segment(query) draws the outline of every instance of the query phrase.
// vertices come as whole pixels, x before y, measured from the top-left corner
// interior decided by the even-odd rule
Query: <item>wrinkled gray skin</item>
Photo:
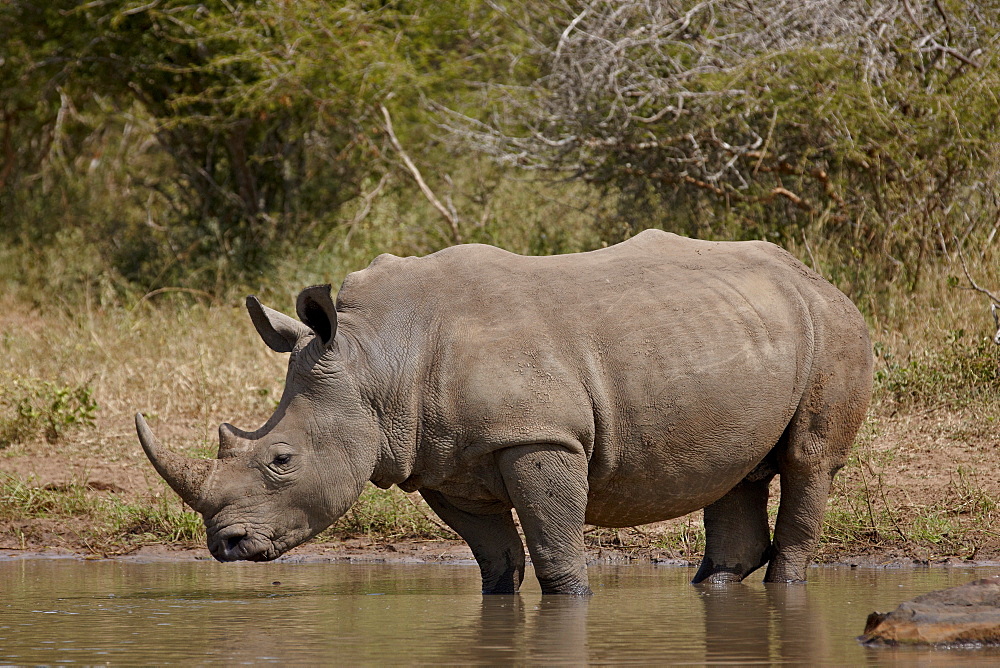
[[[187,460],[159,447],[140,416],[135,419],[143,447],[161,475],[207,522],[209,551],[219,560],[270,560],[317,534],[349,509],[368,482],[420,492],[434,511],[469,543],[481,568],[484,593],[513,593],[521,583],[526,558],[510,509],[516,510],[543,593],[589,594],[583,542],[584,523],[618,528],[674,518],[704,507],[707,552],[694,581],[737,582],[767,562],[766,582],[802,581],[819,535],[832,477],[845,462],[869,401],[872,381],[871,348],[863,318],[843,294],[778,247],[764,242],[717,243],[692,240],[649,230],[619,245],[585,254],[527,258],[484,245],[456,246],[419,259],[381,255],[368,268],[347,276],[334,306],[328,285],[308,288],[297,298],[298,321],[247,299],[251,319],[267,346],[291,354],[283,396],[273,416],[259,430],[245,433],[223,423],[218,460]],[[769,481],[780,475],[780,507],[772,540],[766,509]]]

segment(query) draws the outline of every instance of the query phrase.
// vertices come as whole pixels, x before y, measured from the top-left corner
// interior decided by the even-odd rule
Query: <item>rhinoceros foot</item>
[[[864,633],[858,640],[869,645],[898,645],[909,644],[947,646],[1000,645],[1000,575],[978,580],[959,586],[929,593],[903,603],[894,611],[887,613],[874,612],[869,615]]]

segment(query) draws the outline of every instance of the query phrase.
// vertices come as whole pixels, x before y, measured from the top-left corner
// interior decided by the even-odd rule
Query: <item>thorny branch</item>
[[[529,90],[498,91],[505,106],[492,123],[482,123],[455,113],[446,113],[446,126],[462,139],[504,163],[528,169],[567,172],[590,181],[607,182],[636,171],[665,175],[668,182],[681,183],[728,198],[769,177],[761,198],[784,198],[803,211],[824,211],[824,203],[812,202],[779,179],[781,174],[809,177],[819,183],[818,195],[837,207],[846,205],[821,166],[791,168],[787,146],[780,146],[775,131],[779,108],[768,87],[784,79],[780,73],[802,61],[847,56],[868,88],[893,79],[900,60],[900,45],[909,43],[925,71],[934,68],[943,53],[967,66],[978,67],[976,33],[944,13],[936,0],[878,0],[867,3],[846,3],[841,0],[775,0],[759,3],[713,0],[685,3],[640,0],[564,2],[554,5],[561,10],[534,35],[535,55],[547,68]],[[825,129],[814,128],[820,142]]]

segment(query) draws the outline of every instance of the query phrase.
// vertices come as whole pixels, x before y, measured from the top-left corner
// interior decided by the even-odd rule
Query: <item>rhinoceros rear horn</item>
[[[297,315],[322,341],[324,345],[328,345],[335,337],[337,328],[337,315],[331,292],[331,285],[327,284],[308,287],[299,294],[296,306]]]
[[[203,504],[201,502],[212,469],[217,465],[217,461],[187,458],[164,449],[159,444],[147,425],[142,415],[137,413],[135,419],[138,436],[146,455],[156,470],[185,502],[195,510],[201,512]]]
[[[267,346],[276,352],[283,353],[291,352],[299,339],[310,333],[310,328],[288,316],[262,305],[255,296],[248,296],[246,302],[247,310],[258,333]]]
[[[247,451],[249,447],[248,441],[252,439],[253,435],[238,429],[232,425],[227,423],[222,423],[219,428],[219,439],[220,443],[219,452],[219,458],[223,458]]]

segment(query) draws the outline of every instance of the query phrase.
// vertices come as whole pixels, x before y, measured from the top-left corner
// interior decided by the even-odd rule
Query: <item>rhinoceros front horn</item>
[[[217,461],[183,457],[161,447],[152,433],[141,414],[136,413],[135,422],[138,436],[145,453],[156,470],[185,502],[196,511],[203,512],[202,498],[210,474]]]

